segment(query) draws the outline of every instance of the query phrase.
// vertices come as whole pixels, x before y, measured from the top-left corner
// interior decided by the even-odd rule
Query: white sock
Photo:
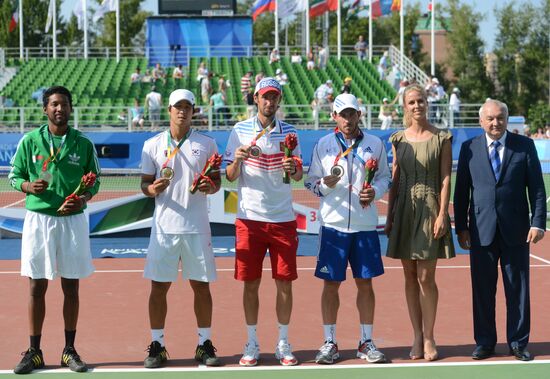
[[[323,325],[325,340],[326,341],[328,342],[331,341],[336,344],[336,324],[327,324]]]
[[[257,325],[247,325],[248,339],[248,343],[251,344],[259,345],[257,339],[257,335],[256,331]]]
[[[360,324],[361,334],[361,343],[366,342],[364,341],[372,340],[372,333],[373,325],[371,324]]]
[[[279,344],[282,343],[288,343],[288,325],[284,325],[279,323],[278,325],[279,333]]]
[[[205,341],[210,339],[211,337],[211,328],[209,327],[207,328],[197,328],[199,340],[198,341],[198,345],[203,345]]]
[[[156,341],[160,343],[161,346],[165,346],[164,337],[164,329],[151,329],[151,331],[152,341]]]

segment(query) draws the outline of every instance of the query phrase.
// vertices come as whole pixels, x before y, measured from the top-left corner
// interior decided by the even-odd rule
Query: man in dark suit
[[[477,346],[472,355],[472,359],[484,359],[493,355],[497,337],[495,319],[495,299],[499,259],[503,278],[507,310],[507,340],[511,353],[517,360],[529,361],[533,358],[526,349],[529,340],[530,324],[529,279],[529,242],[536,243],[544,237],[546,218],[546,197],[540,163],[532,140],[523,136],[507,132],[508,109],[505,103],[490,99],[480,108],[480,124],[486,133],[464,142],[461,148],[458,164],[454,200],[455,221],[459,244],[464,249],[470,250],[470,257],[473,303],[474,335]]]

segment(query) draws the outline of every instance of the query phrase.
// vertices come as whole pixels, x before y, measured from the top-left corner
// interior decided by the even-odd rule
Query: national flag
[[[278,17],[280,18],[282,26],[284,27],[290,23],[296,18],[296,14],[303,12],[308,8],[308,0],[278,0]]]
[[[401,0],[393,0],[392,3],[391,7],[391,11],[398,12],[396,11],[400,11],[401,5]]]
[[[310,19],[321,15],[328,11],[336,11],[338,8],[338,0],[312,0],[310,6],[309,13]]]
[[[98,22],[101,18],[103,18],[105,14],[109,12],[116,11],[116,6],[117,0],[103,0],[103,1],[98,8],[94,14],[93,19],[94,22]]]
[[[15,11],[12,15],[9,26],[9,30],[10,34],[13,30],[15,30],[19,21],[19,8],[17,7]]]
[[[50,0],[49,6],[48,7],[48,11],[46,23],[45,28],[45,33],[49,33],[48,32],[52,23],[54,10],[55,4],[55,0]]]
[[[359,18],[364,18],[369,17],[370,4],[370,0],[358,0],[353,2],[350,7],[347,14],[348,18],[352,16]],[[372,12],[373,10],[372,18],[376,18],[381,16],[384,14],[381,7],[380,0],[372,0]]]
[[[431,12],[433,7],[433,4],[431,0],[428,4],[428,12]]]
[[[262,13],[267,12],[271,12],[275,11],[276,4],[276,0],[256,0],[253,5],[252,8],[251,12],[253,20],[254,22],[258,16]]]

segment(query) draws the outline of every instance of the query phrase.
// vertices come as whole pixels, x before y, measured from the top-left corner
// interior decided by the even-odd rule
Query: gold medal
[[[40,179],[41,179],[49,183],[52,179],[53,176],[52,175],[49,171],[41,171],[40,175]]]
[[[337,176],[338,177],[342,177],[344,173],[344,170],[342,166],[340,165],[335,165],[333,166],[332,166],[330,171],[331,175]]]
[[[174,171],[172,168],[168,167],[165,167],[161,169],[160,173],[161,177],[166,179],[170,180],[172,179],[174,175]]]

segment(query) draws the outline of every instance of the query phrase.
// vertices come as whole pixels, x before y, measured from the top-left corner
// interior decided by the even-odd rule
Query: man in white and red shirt
[[[288,173],[293,180],[298,181],[302,179],[302,168],[299,160],[291,157],[285,158],[283,146],[286,135],[297,132],[293,126],[276,119],[275,115],[282,97],[282,87],[276,79],[268,77],[261,80],[255,87],[254,99],[258,107],[258,115],[245,121],[237,123],[231,133],[225,154],[227,180],[232,181],[238,179],[238,207],[236,225],[236,251],[235,278],[244,281],[244,292],[243,301],[248,333],[248,340],[239,363],[243,366],[255,366],[259,358],[259,347],[256,331],[259,307],[259,298],[258,293],[261,280],[263,259],[269,248],[272,270],[272,275],[277,287],[277,299],[276,308],[279,325],[279,340],[276,348],[275,355],[282,365],[296,365],[297,360],[292,353],[288,338],[288,329],[292,308],[292,281],[297,278],[296,253],[298,242],[295,217],[292,207],[291,185],[283,183],[283,173]],[[301,153],[299,145],[293,151],[294,156],[299,157]]]
[[[252,71],[248,71],[241,79],[241,94],[245,97],[252,85],[252,75],[253,75]]]

